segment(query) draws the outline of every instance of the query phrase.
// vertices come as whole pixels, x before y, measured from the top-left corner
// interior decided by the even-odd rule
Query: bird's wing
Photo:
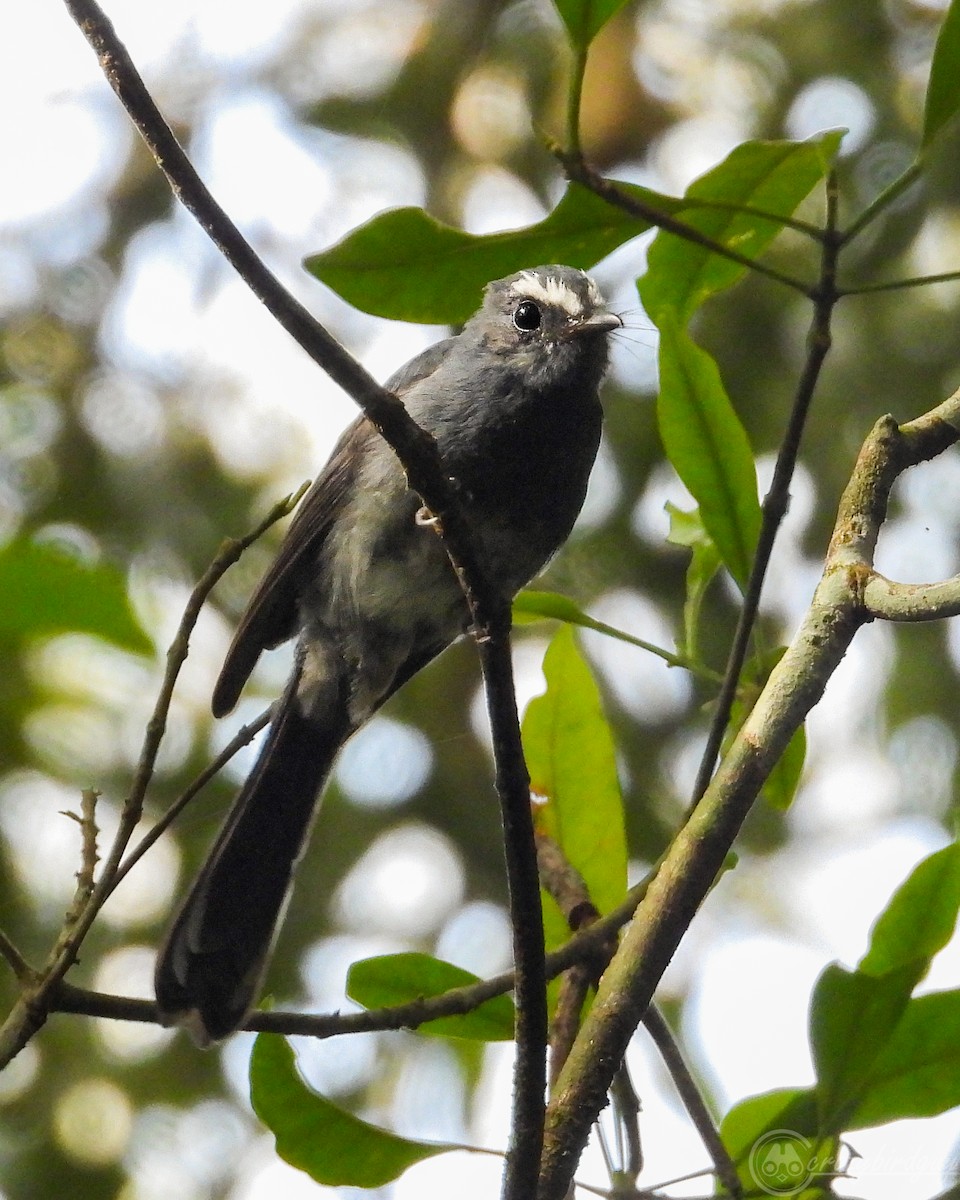
[[[402,397],[414,386],[431,375],[440,365],[457,341],[457,337],[450,337],[432,345],[411,359],[388,379],[385,385],[386,389]]]
[[[295,636],[298,628],[297,604],[304,576],[316,570],[318,552],[352,492],[359,463],[363,460],[368,440],[380,436],[362,415],[342,435],[325,467],[300,504],[274,560],[252,594],[230,646],[212,695],[213,715],[222,716],[233,708],[261,653]],[[401,397],[434,372],[455,342],[452,337],[430,347],[397,371],[388,381],[386,387]]]

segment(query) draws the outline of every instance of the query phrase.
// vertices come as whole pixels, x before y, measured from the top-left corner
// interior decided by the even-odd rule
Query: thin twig
[[[639,1124],[641,1105],[624,1059],[615,1075],[611,1087],[611,1095],[616,1107],[619,1126],[626,1139],[625,1153],[622,1170],[634,1186],[643,1169],[643,1155]]]
[[[716,1174],[728,1194],[738,1198],[743,1194],[736,1168],[723,1143],[713,1117],[672,1032],[657,1005],[652,1003],[644,1015],[643,1024],[658,1050],[683,1104],[713,1161]]]
[[[169,649],[163,678],[145,734],[132,786],[122,806],[119,824],[99,877],[79,912],[68,920],[34,986],[19,998],[0,1030],[0,1069],[21,1049],[45,1021],[58,985],[75,961],[80,947],[102,906],[112,891],[124,855],[142,815],[144,801],[164,733],[175,686],[188,652],[190,638],[201,610],[213,588],[226,571],[267,527],[286,514],[302,493],[298,493],[277,504],[258,526],[243,538],[226,541],[191,593],[173,641]]]
[[[123,809],[135,808],[140,814],[166,724],[166,718],[175,685],[189,649],[189,640],[206,599],[227,570],[238,561],[242,554],[274,525],[293,511],[309,487],[305,482],[296,491],[275,504],[254,528],[240,538],[225,540],[214,559],[194,588],[187,602],[176,636],[167,653],[167,667],[158,700],[148,726],[148,734],[142,749],[134,785]],[[126,839],[120,855],[104,870],[102,903],[114,890],[134,864],[159,837],[200,789],[245,742],[249,740],[262,726],[254,722],[241,730],[218,757],[170,808],[125,860],[121,860],[130,839]]]
[[[100,793],[93,789],[84,789],[81,793],[81,810],[79,815],[70,811],[61,814],[75,821],[81,832],[81,865],[76,877],[77,883],[71,903],[66,913],[54,954],[58,953],[59,949],[70,935],[89,901],[95,887],[95,871],[98,860],[98,828],[96,822],[96,806]]]
[[[583,1007],[591,988],[595,982],[594,973],[589,963],[576,964],[564,973],[561,979],[553,1016],[550,1022],[549,1039],[550,1054],[549,1059],[549,1087],[551,1091],[558,1079],[579,1031]]]
[[[493,977],[431,997],[401,1005],[355,1013],[311,1014],[274,1010],[252,1013],[243,1028],[247,1030],[326,1038],[350,1033],[415,1028],[430,1020],[472,1012],[484,1002],[515,989],[516,972],[507,971]],[[581,962],[596,963],[601,955],[608,956],[618,930],[630,920],[653,878],[652,874],[633,887],[620,905],[608,915],[583,929],[557,950],[545,956],[545,972],[549,980]],[[153,1001],[105,994],[62,982],[54,995],[50,1010],[148,1023],[158,1023],[157,1009]]]
[[[272,708],[268,708],[252,721],[241,727],[223,749],[169,807],[124,859],[115,874],[108,895],[112,893],[133,867],[173,824],[176,819],[192,800],[223,767],[269,723]]]
[[[34,971],[5,932],[0,928],[0,957],[8,963],[18,981],[25,983],[34,978]]]
[[[744,255],[652,204],[603,176],[578,156],[553,145],[552,150],[563,166],[567,178],[584,186],[610,204],[656,227],[771,279],[792,290],[808,296],[812,293],[809,284],[784,273],[755,258]],[[719,208],[715,203],[701,204],[692,196],[683,206],[692,209],[699,207]],[[786,219],[772,216],[768,218],[780,225],[791,224]]]
[[[516,974],[516,1050],[511,1137],[505,1165],[503,1191],[504,1200],[523,1200],[533,1194],[539,1172],[545,1112],[548,1031],[543,923],[531,808],[529,776],[523,754],[512,752],[521,740],[509,649],[510,605],[502,606],[502,626],[477,642],[485,681],[485,693],[495,755],[496,787],[500,800]]]
[[[721,687],[715,705],[692,794],[691,807],[702,797],[712,774],[730,718],[740,678],[758,615],[760,599],[775,541],[789,502],[789,491],[797,461],[807,418],[823,364],[831,346],[831,316],[837,300],[836,275],[839,242],[829,233],[836,232],[838,194],[835,176],[831,173],[827,183],[827,217],[822,250],[820,278],[816,292],[811,325],[807,338],[807,357],[797,387],[786,430],[778,451],[772,482],[763,503],[761,525],[757,545]]]
[[[906,170],[879,193],[875,198],[840,235],[841,245],[846,244],[855,238],[868,225],[892,205],[902,194],[919,181],[924,165],[919,156]]]
[[[841,287],[837,290],[841,296],[860,295],[915,288],[933,284],[955,282],[960,281],[960,269],[949,272],[877,283]]]
[[[600,975],[614,948],[612,941],[604,947],[600,955],[578,962],[564,974],[550,1028],[550,1090],[555,1086],[579,1030],[584,1003],[591,987],[595,987]],[[592,901],[584,879],[569,861],[559,844],[538,830],[536,836],[538,870],[541,885],[556,903],[571,932],[590,927],[600,919],[600,915]]]

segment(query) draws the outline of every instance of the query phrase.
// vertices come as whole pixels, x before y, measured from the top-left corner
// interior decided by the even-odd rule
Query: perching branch
[[[378,385],[351,355],[281,286],[205,187],[158,110],[113,27],[94,0],[65,0],[67,8],[96,52],[105,75],[182,203],[189,209],[255,294],[298,343],[359,405],[401,460],[409,484],[438,519],[437,527],[468,604],[478,646],[493,732],[497,789],[504,825],[506,862],[519,993],[514,1105],[514,1133],[504,1181],[504,1200],[525,1200],[533,1189],[539,1163],[546,1073],[546,1007],[541,916],[529,806],[529,783],[520,740],[510,654],[510,601],[491,584],[478,558],[471,530],[464,518],[432,437],[418,427],[394,395]]]
[[[876,617],[864,601],[874,579],[873,558],[894,482],[904,470],[936,456],[960,438],[960,390],[934,410],[901,427],[890,416],[879,420],[865,442],[840,505],[821,581],[796,636],[772,672],[756,704],[686,825],[678,833],[599,986],[598,996],[573,1047],[549,1107],[539,1200],[563,1200],[591,1126],[604,1105],[613,1075],[667,965],[709,889],[761,787],[792,737],[822,694],[858,629]]]
[[[186,207],[265,308],[313,360],[356,402],[399,457],[411,487],[422,497],[428,509],[439,519],[443,541],[465,593],[477,629],[498,628],[509,622],[506,603],[485,580],[452,486],[443,470],[434,439],[414,422],[398,399],[378,383],[346,349],[281,285],[205,186],[151,96],[112,24],[95,0],[64,0],[66,7],[95,52],[105,76],[168,181],[175,196]]]

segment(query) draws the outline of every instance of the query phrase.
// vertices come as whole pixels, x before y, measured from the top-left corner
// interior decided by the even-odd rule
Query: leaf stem
[[[949,272],[933,275],[915,277],[885,282],[844,287],[838,289],[841,296],[858,295],[915,288],[938,283],[944,283],[960,281],[960,269]]]
[[[839,242],[841,246],[851,241],[869,224],[885,211],[906,191],[919,180],[923,167],[922,159],[919,155],[916,160],[897,178],[884,188],[847,228],[838,234]]]
[[[588,45],[571,47],[574,55],[567,101],[567,153],[577,158],[582,158],[582,148],[580,132],[580,119],[583,89],[588,53]]]

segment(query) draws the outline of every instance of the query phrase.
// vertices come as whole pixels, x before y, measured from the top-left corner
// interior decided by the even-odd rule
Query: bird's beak
[[[584,320],[568,326],[564,333],[565,338],[576,338],[589,335],[602,333],[606,334],[623,327],[623,322],[620,316],[611,312],[601,311]]]

